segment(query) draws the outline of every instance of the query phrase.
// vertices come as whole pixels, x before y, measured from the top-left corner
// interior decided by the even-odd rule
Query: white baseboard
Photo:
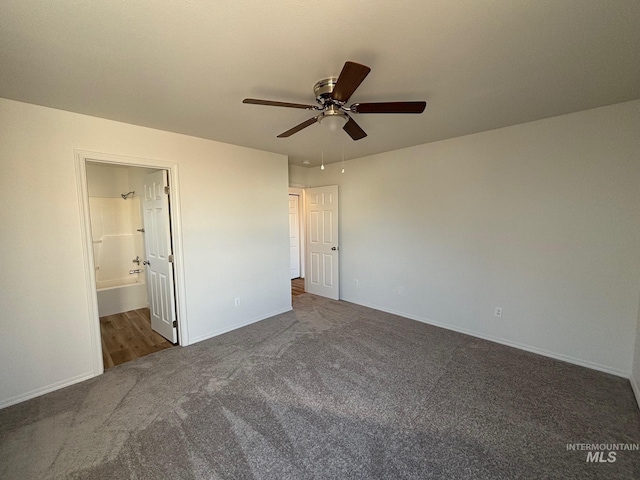
[[[45,386],[4,400],[0,400],[0,409],[2,409],[60,389],[87,380],[96,376],[93,372],[86,373]],[[292,310],[291,306],[288,307],[265,315],[254,318],[240,324],[230,327],[217,330],[190,340],[190,345],[228,332],[257,322]]]
[[[190,345],[212,338],[249,325],[272,317],[280,314],[288,312],[292,310],[291,306],[287,307],[287,308],[275,311],[271,313],[254,318],[240,324],[229,327],[222,328],[194,338],[190,338]]]
[[[581,366],[611,374],[629,379],[634,394],[640,409],[640,387],[632,376],[631,372],[623,371],[577,358],[548,351],[535,347],[487,335],[474,331],[416,316],[375,305],[344,299],[346,301],[431,325],[447,329],[497,343]],[[0,409],[61,389],[94,377],[95,373],[85,373],[41,388],[0,401]],[[191,339],[189,344],[194,344],[266,319],[293,310],[289,307],[262,316],[256,317],[240,324],[214,331]]]
[[[2,409],[51,392],[92,378],[96,375],[92,372],[78,375],[69,379],[67,379],[19,395],[0,401],[0,409]]]
[[[431,325],[454,331],[515,348],[577,365],[611,374],[629,379],[631,375],[631,371],[622,370],[566,355],[549,351],[536,347],[489,335],[483,333],[417,316],[375,305],[351,300],[345,298],[344,300],[364,306],[417,321]]]

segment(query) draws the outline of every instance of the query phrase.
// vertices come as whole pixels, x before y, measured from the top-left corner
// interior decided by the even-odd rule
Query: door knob
[[[339,248],[334,246],[334,247],[331,248],[332,251],[336,251],[340,249]]]
[[[144,260],[143,263],[143,265],[149,265],[150,267],[150,261],[146,260]]]

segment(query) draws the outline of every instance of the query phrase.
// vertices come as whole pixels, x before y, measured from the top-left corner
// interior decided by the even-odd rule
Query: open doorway
[[[81,152],[76,152],[80,194],[83,210],[86,261],[87,265],[87,287],[90,292],[92,339],[95,373],[99,374],[105,369],[178,344],[186,345],[186,335],[182,335],[183,320],[182,311],[182,269],[176,260],[181,258],[178,210],[177,184],[168,186],[169,178],[177,179],[177,166],[157,162]]]
[[[163,332],[164,323],[153,326],[153,309],[152,300],[158,289],[153,284],[153,273],[150,258],[157,249],[152,245],[159,242],[153,236],[154,221],[145,213],[149,208],[149,178],[162,178],[164,170],[91,162],[86,162],[86,170],[93,252],[103,363],[106,369],[147,355],[174,346],[175,339],[171,332]],[[170,225],[170,217],[166,209],[161,212],[166,217],[163,221]]]
[[[290,250],[290,263],[292,296],[297,296],[305,292],[304,287],[304,259],[305,255],[304,238],[303,190],[296,188],[289,188],[289,228]]]

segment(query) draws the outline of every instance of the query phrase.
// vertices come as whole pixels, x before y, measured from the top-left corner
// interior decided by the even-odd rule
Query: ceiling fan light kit
[[[318,119],[318,122],[324,126],[330,131],[336,131],[344,127],[348,119],[347,114],[341,111],[334,106],[332,106],[321,114]]]
[[[320,112],[319,114],[280,134],[277,138],[286,138],[317,122],[323,125],[333,132],[341,128],[354,140],[359,140],[368,136],[349,114],[385,113],[398,114],[419,114],[423,112],[426,106],[426,101],[358,103],[346,106],[347,101],[370,72],[370,68],[364,65],[348,61],[344,66],[338,78],[331,77],[318,81],[314,86],[317,105],[310,105],[248,98],[243,100],[243,103],[256,105],[273,106],[311,110]]]

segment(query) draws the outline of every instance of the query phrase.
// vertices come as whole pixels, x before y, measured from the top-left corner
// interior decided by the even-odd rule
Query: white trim
[[[621,370],[604,365],[565,355],[560,354],[524,344],[519,343],[467,329],[421,317],[401,312],[375,305],[342,298],[342,300],[406,318],[446,329],[504,345],[526,351],[591,369],[611,374],[628,379],[630,378],[630,372],[625,370]]]
[[[93,248],[90,217],[90,211],[88,199],[88,188],[86,174],[86,159],[79,157],[79,152],[75,152],[76,159],[77,186],[79,198],[81,229],[83,236],[82,248],[84,265],[86,291],[88,310],[87,312],[89,320],[93,375],[96,376],[104,373],[104,366],[102,354],[101,337],[99,326],[99,321],[95,271],[95,262]]]
[[[76,166],[81,223],[83,239],[83,259],[85,263],[85,277],[88,308],[88,314],[90,321],[91,344],[94,376],[102,374],[104,370],[97,303],[97,295],[95,285],[95,274],[88,197],[88,189],[86,179],[86,161],[129,166],[160,169],[167,170],[172,191],[171,196],[170,208],[174,261],[176,304],[176,310],[179,328],[179,345],[184,346],[189,345],[184,268],[184,260],[182,244],[182,234],[180,210],[180,187],[177,163],[118,155],[78,150],[73,150],[76,158]]]
[[[300,277],[304,278],[305,276],[306,243],[306,239],[305,235],[306,229],[305,201],[304,194],[304,189],[289,187],[289,195],[296,195],[299,197],[298,202],[299,232],[299,240],[300,244],[299,248],[300,252]]]
[[[39,388],[26,393],[15,396],[0,402],[0,409],[8,407],[31,399],[72,385],[90,379],[96,375],[92,372],[88,372],[80,375]]]
[[[216,330],[200,336],[191,339],[191,343],[194,344],[229,332],[249,325],[293,310],[291,307],[287,307],[262,316],[257,317],[237,325]]]

